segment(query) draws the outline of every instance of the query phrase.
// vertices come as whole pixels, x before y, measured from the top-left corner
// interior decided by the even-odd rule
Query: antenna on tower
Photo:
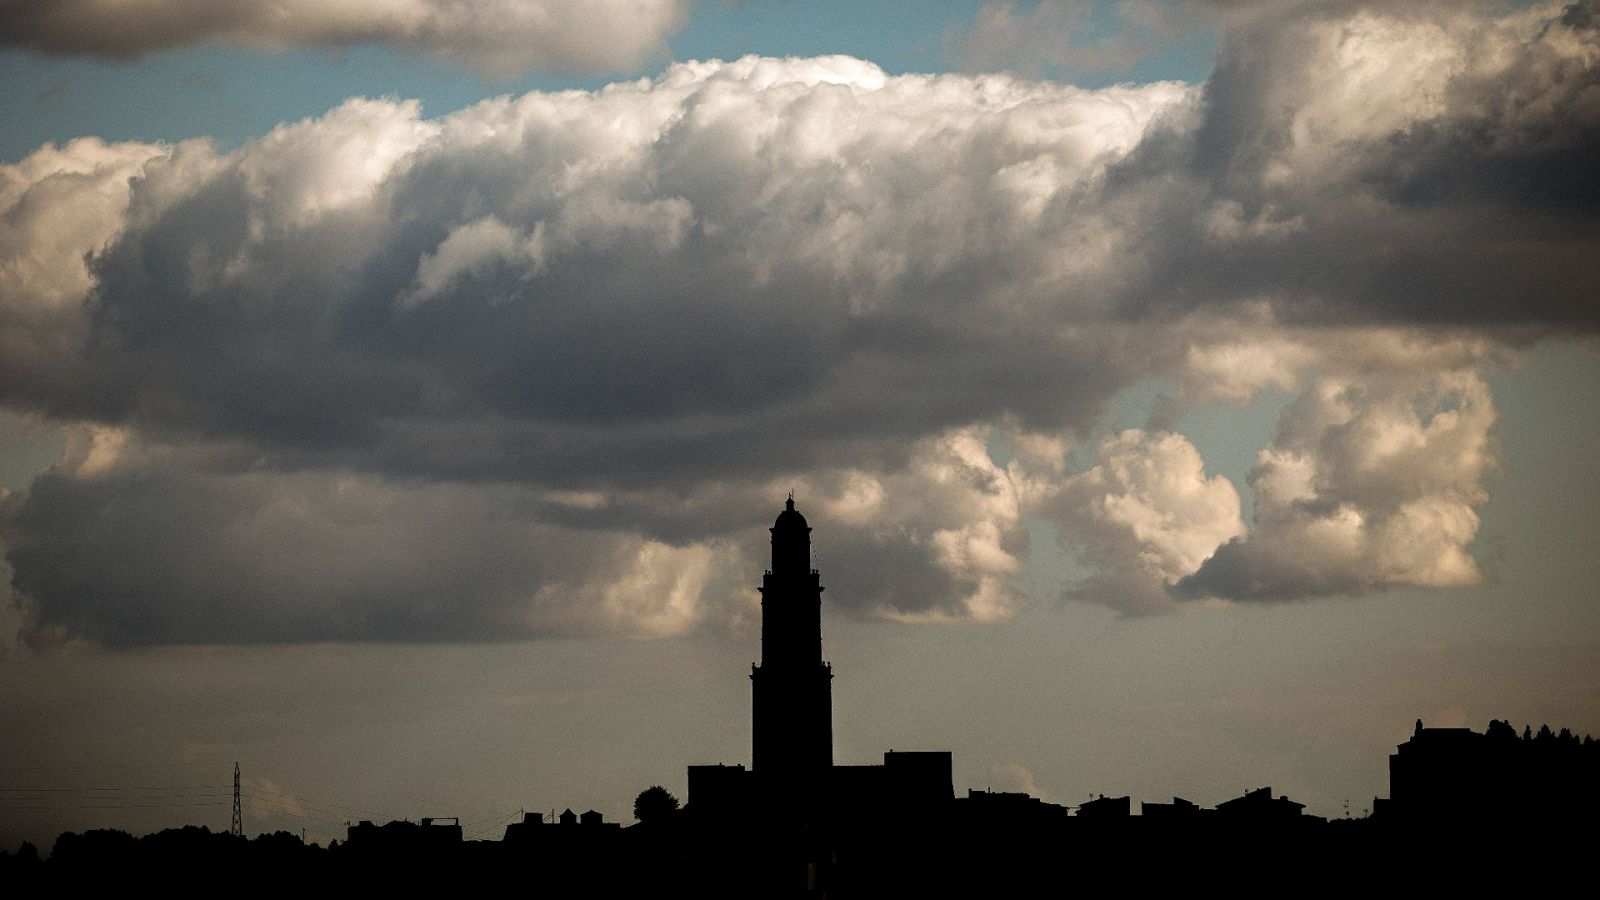
[[[233,776],[233,790],[232,819],[229,833],[235,837],[242,837],[242,819],[239,763],[236,761]]]

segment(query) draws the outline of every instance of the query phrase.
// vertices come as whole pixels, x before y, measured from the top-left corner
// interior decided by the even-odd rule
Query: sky
[[[1266,784],[1324,816],[1358,815],[1387,790],[1387,756],[1415,723],[1484,727],[1491,718],[1600,734],[1600,457],[1600,169],[1600,5],[1593,3],[1211,2],[744,3],[688,0],[303,2],[0,3],[0,725],[0,847],[90,827],[228,826],[233,762],[241,764],[246,829],[341,838],[346,820],[454,816],[488,839],[521,810],[596,809],[627,822],[637,792],[655,783],[685,797],[685,764],[749,762],[749,668],[756,656],[767,529],[790,490],[812,525],[833,687],[836,762],[871,763],[886,749],[951,749],[957,789],[1021,790],[1068,805],[1094,794],[1214,804]]]

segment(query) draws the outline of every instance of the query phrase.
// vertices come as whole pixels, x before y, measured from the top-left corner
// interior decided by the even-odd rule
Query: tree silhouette
[[[679,800],[660,785],[648,787],[638,795],[634,803],[633,812],[635,818],[641,823],[648,824],[667,821],[679,808]]]

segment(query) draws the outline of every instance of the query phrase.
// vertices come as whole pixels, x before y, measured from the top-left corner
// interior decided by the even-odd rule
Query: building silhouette
[[[1143,818],[1167,821],[1183,821],[1197,817],[1208,811],[1191,801],[1174,796],[1171,803],[1140,802],[1140,814]]]
[[[792,493],[771,529],[771,568],[763,574],[762,594],[761,662],[752,666],[752,770],[771,792],[801,796],[822,786],[832,765],[831,667],[821,656],[821,574],[810,566],[810,528],[803,516],[796,510]]]
[[[1266,823],[1296,819],[1302,816],[1304,805],[1283,796],[1274,798],[1271,787],[1262,787],[1245,793],[1240,797],[1218,803],[1215,810],[1217,816],[1239,821]]]
[[[812,835],[832,835],[848,829],[845,819],[864,810],[901,812],[940,808],[954,800],[951,754],[947,751],[887,751],[881,765],[834,765],[832,751],[831,665],[823,658],[821,638],[821,575],[811,564],[811,528],[790,495],[771,529],[771,568],[764,573],[760,588],[762,615],[760,662],[752,665],[752,762],[749,770],[738,764],[697,765],[688,767],[688,810],[702,825],[763,819],[799,823]]]
[[[1077,813],[1079,817],[1107,820],[1112,819],[1127,819],[1131,814],[1131,800],[1130,796],[1114,797],[1106,797],[1102,795],[1085,802],[1078,807]]]
[[[1566,728],[1554,733],[1546,724],[1536,733],[1527,726],[1520,737],[1508,721],[1492,720],[1483,734],[1464,727],[1425,727],[1419,718],[1411,736],[1389,757],[1390,797],[1375,799],[1374,815],[1381,819],[1434,825],[1471,823],[1556,821],[1588,816],[1600,800],[1600,745],[1588,737],[1581,740]]]
[[[452,817],[422,818],[418,823],[407,821],[392,821],[381,826],[365,819],[347,828],[347,845],[353,853],[378,849],[426,853],[460,845],[463,841],[463,831],[458,818]]]

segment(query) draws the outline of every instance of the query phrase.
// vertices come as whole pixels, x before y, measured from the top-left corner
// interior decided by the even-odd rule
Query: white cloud
[[[623,632],[654,636],[664,636],[682,633],[697,624],[703,612],[701,600],[712,572],[713,548],[703,545],[675,547],[656,541],[644,541],[623,551],[629,559],[618,567],[621,575],[598,587],[601,603],[612,627]],[[541,588],[541,593],[563,597],[564,602],[582,608],[582,588],[574,592],[569,585],[551,584]]]
[[[129,201],[129,180],[141,173],[148,162],[168,152],[162,145],[130,142],[110,143],[89,136],[58,145],[46,145],[16,164],[0,165],[0,304],[4,304],[7,323],[30,311],[80,303],[93,281],[84,263],[86,255],[99,250],[120,232]]]
[[[1028,767],[1016,762],[1006,762],[994,765],[991,770],[999,790],[1023,793],[1048,803],[1058,803],[1054,796],[1038,785],[1035,775]]]
[[[1482,573],[1467,549],[1479,530],[1476,508],[1488,498],[1482,480],[1496,463],[1490,431],[1497,415],[1486,384],[1474,369],[1457,369],[1434,373],[1405,370],[1354,377],[1328,374],[1315,380],[1282,414],[1277,440],[1261,453],[1249,480],[1257,498],[1251,533],[1227,546],[1178,588],[1186,596],[1262,600],[1363,593],[1396,586],[1454,587],[1478,583]]]
[[[282,125],[240,150],[233,162],[249,196],[264,201],[252,204],[253,239],[264,239],[261,229],[300,230],[311,227],[324,216],[370,205],[380,184],[402,173],[408,158],[439,131],[437,124],[421,120],[419,102],[352,98],[321,117]]]
[[[1191,394],[1204,398],[1215,398],[1245,403],[1265,389],[1290,390],[1297,385],[1305,370],[1317,361],[1320,355],[1314,347],[1296,340],[1255,335],[1248,339],[1225,340],[1219,343],[1195,343],[1188,348],[1184,372],[1185,386]]]
[[[421,256],[413,288],[399,297],[400,306],[412,306],[437,297],[449,286],[498,263],[520,266],[531,279],[544,265],[543,229],[537,223],[531,233],[524,234],[507,226],[492,216],[462,225],[450,233],[434,251]]]
[[[1044,499],[1041,506],[1056,524],[1063,543],[1100,574],[1070,589],[1071,596],[1136,612],[1158,611],[1169,605],[1166,589],[1197,569],[1223,543],[1244,533],[1238,492],[1227,478],[1217,474],[1207,478],[1199,451],[1181,434],[1130,429],[1101,442],[1096,466],[1065,479],[1056,496]]]
[[[1012,616],[1024,601],[1012,577],[1019,571],[1027,534],[1022,525],[1019,486],[1012,471],[999,467],[988,453],[990,430],[968,427],[917,442],[904,466],[883,474],[848,469],[784,481],[795,488],[797,501],[827,517],[827,534],[818,538],[819,567],[855,595],[830,598],[845,606],[902,621],[997,620]],[[779,495],[774,485],[768,496]]]

